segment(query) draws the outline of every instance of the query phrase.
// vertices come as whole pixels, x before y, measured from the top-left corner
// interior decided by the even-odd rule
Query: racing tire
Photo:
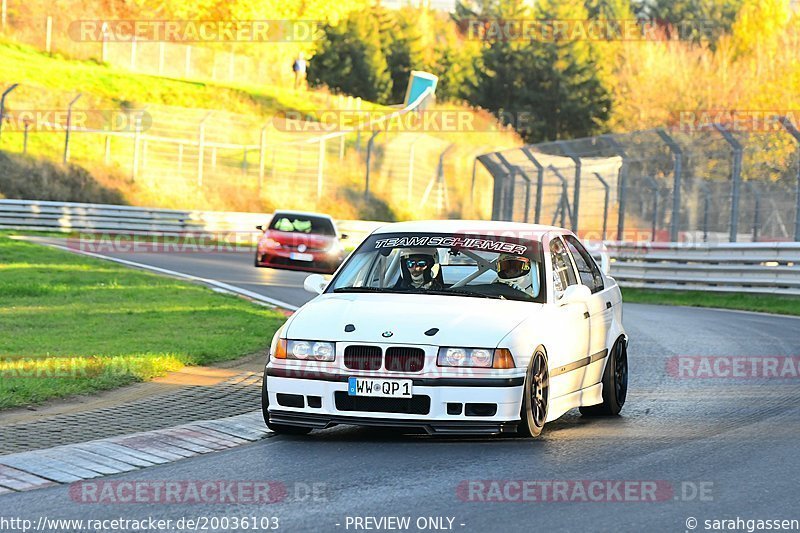
[[[534,354],[525,377],[521,413],[521,421],[517,431],[520,436],[527,437],[537,437],[541,434],[547,415],[549,396],[549,373],[546,353],[539,347]]]
[[[582,416],[615,416],[619,414],[625,402],[627,393],[628,377],[627,350],[627,341],[621,336],[615,343],[613,347],[603,375],[602,385],[603,403],[596,405],[579,407]]]
[[[276,434],[297,435],[306,435],[313,429],[307,427],[286,425],[284,424],[274,424],[269,421],[269,397],[267,387],[267,379],[266,368],[263,375],[262,392],[262,416],[267,427]]]
[[[259,253],[257,252],[256,251],[254,263],[255,267],[260,267],[259,260]]]

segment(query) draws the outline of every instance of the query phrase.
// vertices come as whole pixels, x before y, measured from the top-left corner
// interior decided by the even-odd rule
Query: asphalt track
[[[66,486],[0,496],[0,517],[47,518],[113,519],[117,518],[278,517],[282,531],[365,531],[355,527],[354,517],[411,517],[409,531],[417,531],[417,518],[440,517],[456,531],[707,531],[705,520],[742,520],[739,531],[747,531],[747,520],[800,519],[798,503],[800,471],[800,379],[765,377],[703,379],[673,376],[667,369],[670,359],[679,356],[800,356],[800,319],[716,310],[625,304],[624,321],[629,334],[630,388],[622,416],[612,419],[586,419],[573,411],[548,426],[537,441],[512,438],[434,438],[344,427],[315,432],[305,437],[275,437],[226,451],[110,477],[104,480],[198,481],[203,480],[273,481],[285,484],[287,497],[272,504],[110,504],[76,503]],[[310,299],[301,289],[304,274],[253,268],[251,254],[149,254],[115,254],[115,256],[202,277],[216,279],[298,305]],[[568,482],[569,490],[552,501],[480,501],[480,496],[498,498],[498,493],[458,491],[468,483],[495,479],[502,483],[482,485],[504,489],[512,499],[520,495],[508,481]],[[601,481],[607,488],[626,481],[633,487],[658,487],[654,501],[633,501],[641,498],[633,493],[617,498],[612,488],[601,501],[588,501],[576,487],[593,481]],[[305,496],[316,483],[316,496]],[[527,498],[541,498],[541,489]]]

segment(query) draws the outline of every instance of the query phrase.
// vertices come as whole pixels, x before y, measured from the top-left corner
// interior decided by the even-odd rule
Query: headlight
[[[267,248],[274,249],[281,248],[281,243],[271,238],[267,238],[263,240],[262,239],[261,244],[263,248]]]
[[[334,361],[335,355],[335,344],[330,342],[326,342],[299,340],[291,340],[287,341],[286,359],[290,359],[316,361]]]
[[[442,347],[439,349],[437,361],[438,366],[449,367],[496,368],[514,368],[514,363],[509,350],[505,349],[470,348],[452,347]]]

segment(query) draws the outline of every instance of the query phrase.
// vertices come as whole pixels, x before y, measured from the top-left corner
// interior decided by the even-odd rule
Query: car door
[[[550,358],[552,395],[556,397],[584,388],[586,362],[589,355],[590,337],[589,312],[586,303],[559,304],[559,300],[568,286],[580,284],[566,244],[559,235],[550,238],[549,251],[553,289],[551,292],[555,309],[557,329],[554,333],[558,339],[558,351],[547,351]]]
[[[591,289],[592,295],[588,303],[590,337],[589,348],[590,364],[586,372],[586,387],[602,380],[603,364],[592,364],[601,361],[605,357],[608,344],[608,333],[612,323],[613,311],[610,290],[604,286],[604,279],[598,266],[590,254],[578,239],[572,235],[565,235],[564,238],[569,252],[577,270],[580,282]]]

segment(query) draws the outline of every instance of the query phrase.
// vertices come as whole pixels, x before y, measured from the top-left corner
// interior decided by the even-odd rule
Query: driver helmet
[[[412,286],[416,288],[422,287],[431,282],[438,272],[438,254],[436,248],[418,248],[414,249],[406,249],[401,254],[402,267],[403,273],[408,275],[408,279]]]
[[[533,279],[531,272],[531,261],[527,257],[510,254],[501,254],[496,261],[496,272],[500,282],[527,293],[532,294]]]

